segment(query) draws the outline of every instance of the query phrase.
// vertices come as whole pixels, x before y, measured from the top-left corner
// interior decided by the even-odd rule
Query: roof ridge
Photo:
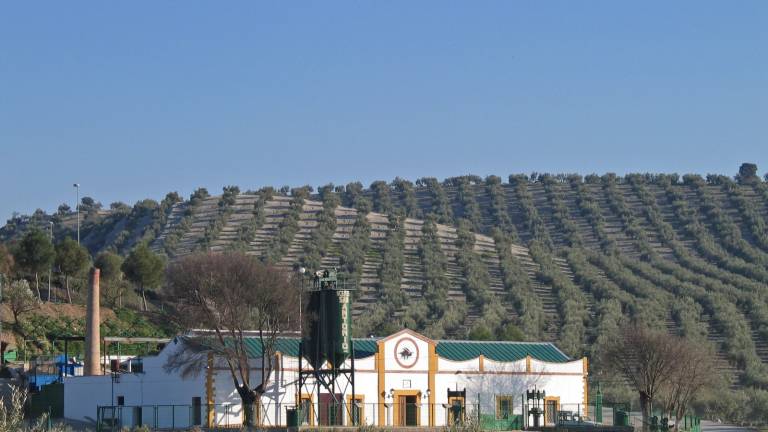
[[[437,344],[445,342],[452,343],[461,342],[459,343],[480,344],[484,343],[499,344],[522,345],[549,345],[558,348],[553,342],[535,341],[537,342],[519,341],[487,341],[465,340],[437,340]]]

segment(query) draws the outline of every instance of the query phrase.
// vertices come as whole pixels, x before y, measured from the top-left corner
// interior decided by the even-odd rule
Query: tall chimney
[[[86,326],[85,345],[86,351],[85,356],[84,375],[88,376],[97,375],[102,375],[100,364],[100,287],[99,283],[100,277],[100,272],[99,268],[93,267],[90,273],[90,289],[88,295]]]

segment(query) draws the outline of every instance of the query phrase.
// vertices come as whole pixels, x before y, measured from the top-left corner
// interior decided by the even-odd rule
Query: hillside
[[[190,200],[180,201],[172,193],[160,203],[145,199],[132,208],[114,204],[110,210],[89,209],[81,230],[82,241],[93,253],[110,248],[124,254],[139,241],[148,241],[153,249],[172,258],[200,250],[242,250],[285,268],[339,266],[357,285],[355,308],[360,333],[376,332],[402,324],[416,327],[435,337],[476,337],[486,331],[500,335],[514,327],[529,337],[554,340],[572,355],[595,351],[612,336],[621,317],[635,317],[670,332],[715,344],[723,370],[731,371],[732,385],[768,386],[768,332],[768,184],[755,177],[735,179],[722,176],[632,175],[625,176],[511,175],[506,183],[498,177],[461,176],[440,182],[430,177],[416,181],[374,182],[368,190],[355,183],[340,188],[324,187],[315,194],[306,188],[241,192],[232,186],[218,197],[199,189]],[[0,240],[11,240],[34,224],[45,228],[49,219],[56,220],[55,237],[72,235],[74,216],[66,212],[52,217],[40,212],[30,217],[14,219],[0,231]]]

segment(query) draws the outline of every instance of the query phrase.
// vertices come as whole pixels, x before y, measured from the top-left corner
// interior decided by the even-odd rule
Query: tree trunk
[[[68,303],[71,304],[72,302],[71,293],[68,281],[68,275],[65,275],[65,283],[68,300]]]
[[[147,312],[147,302],[145,294],[145,290],[143,286],[141,288],[142,303],[143,305],[143,311]]]
[[[37,291],[38,297],[40,301],[42,301],[41,292],[40,293],[39,282],[39,276],[37,272],[35,272],[36,291]]]
[[[646,393],[640,391],[640,404],[642,416],[643,431],[650,431],[650,419],[652,415],[652,402]]]
[[[243,407],[243,425],[249,428],[257,426],[257,402],[260,395],[256,392],[244,386],[237,387],[237,390],[241,399]]]
[[[48,303],[52,302],[51,301],[51,282],[49,279],[48,284]],[[50,278],[51,277],[47,278],[50,279]]]

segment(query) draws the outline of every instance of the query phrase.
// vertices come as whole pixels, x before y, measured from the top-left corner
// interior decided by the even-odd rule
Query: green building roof
[[[522,359],[529,355],[535,359],[550,362],[566,362],[572,360],[552,343],[522,342],[478,341],[460,341],[442,340],[437,342],[436,351],[439,357],[455,361],[464,361],[476,358],[482,355],[488,359],[501,362],[509,362]],[[354,353],[357,359],[373,356],[377,351],[377,339],[369,338],[353,338]],[[286,337],[277,339],[276,350],[287,356],[298,357],[299,353],[299,339]],[[258,358],[261,354],[261,344],[259,338],[246,338],[246,347],[251,358]]]
[[[377,350],[376,339],[353,339],[353,346],[356,359],[373,356]],[[276,350],[285,355],[293,357],[298,357],[299,353],[299,346],[300,338],[281,337],[277,339]],[[249,357],[256,358],[261,356],[261,341],[257,338],[245,338],[246,347]]]
[[[566,362],[572,360],[552,343],[522,342],[480,341],[460,341],[442,340],[437,342],[436,351],[439,357],[455,361],[463,361],[473,359],[482,355],[486,358],[501,362],[509,362],[522,359],[529,355],[535,359],[550,362]]]

